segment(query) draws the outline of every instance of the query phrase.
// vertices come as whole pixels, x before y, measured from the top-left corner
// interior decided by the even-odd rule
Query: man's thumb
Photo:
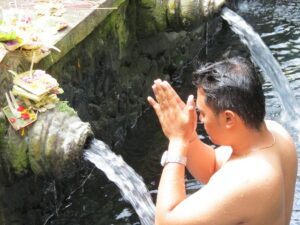
[[[194,97],[193,95],[189,95],[187,101],[187,103],[186,103],[188,107],[189,110],[190,108],[193,109],[195,108],[195,104]]]

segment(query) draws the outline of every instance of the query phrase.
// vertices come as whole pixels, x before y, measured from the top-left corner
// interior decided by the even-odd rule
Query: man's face
[[[212,142],[216,144],[219,144],[222,139],[221,140],[222,129],[222,125],[221,127],[219,116],[216,115],[210,107],[206,104],[205,99],[205,93],[202,88],[198,88],[197,93],[197,97],[196,104],[199,110],[199,118],[200,122],[204,124],[204,127]]]

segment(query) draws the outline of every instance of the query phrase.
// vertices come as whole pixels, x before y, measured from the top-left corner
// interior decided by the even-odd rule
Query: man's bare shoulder
[[[229,146],[220,146],[215,149],[216,162],[216,166],[215,170],[217,171],[228,161],[231,156],[232,152],[232,148]]]
[[[272,221],[275,215],[278,211],[277,205],[280,205],[281,197],[282,196],[278,188],[282,185],[282,181],[278,174],[273,171],[270,164],[262,162],[255,163],[255,159],[247,160],[230,160],[218,171],[213,175],[209,181],[199,192],[195,194],[195,200],[193,203],[198,204],[199,208],[202,208],[196,213],[206,212],[202,214],[202,218],[209,217],[208,221],[213,221],[217,224],[236,224],[240,223],[249,224],[274,224]],[[218,223],[214,220],[222,216],[222,222]],[[231,214],[230,218],[226,217]],[[227,213],[223,215],[223,211]],[[235,218],[233,222],[232,218]]]
[[[185,212],[185,219],[190,218],[195,222],[192,224],[216,224],[221,225],[244,224],[267,224],[270,220],[265,223],[256,223],[252,221],[264,220],[263,215],[258,215],[256,209],[259,208],[259,212],[272,215],[273,214],[265,211],[270,211],[270,204],[264,204],[274,197],[273,187],[278,187],[278,183],[271,186],[269,181],[267,186],[265,179],[271,179],[267,176],[255,177],[254,173],[247,170],[246,167],[240,168],[239,164],[228,162],[223,167],[212,176],[208,183],[195,193],[181,203],[179,208]],[[263,202],[258,204],[258,199]],[[260,219],[256,219],[257,215]]]
[[[283,181],[280,173],[274,169],[273,165],[263,157],[257,156],[252,157],[239,159],[231,159],[226,162],[221,169],[214,174],[208,184],[208,188],[222,187],[222,190],[226,190],[230,192],[231,197],[238,200],[237,202],[247,206],[250,211],[258,207],[265,206],[260,210],[266,214],[272,214],[272,208],[269,203],[272,198],[273,202],[280,201],[281,191],[280,187]],[[251,213],[244,212],[247,216],[251,217]],[[261,203],[257,206],[257,199],[260,199]]]
[[[214,175],[211,180],[214,180],[214,182],[223,182],[226,180],[236,185],[241,185],[247,183],[248,187],[251,185],[260,185],[265,184],[265,182],[270,180],[277,173],[274,173],[274,168],[271,162],[273,160],[268,160],[265,156],[258,154],[252,154],[254,155],[236,158],[231,156],[218,171]]]
[[[288,132],[282,125],[275,121],[271,120],[265,120],[265,122],[267,126],[267,128],[271,131],[279,134],[283,137],[288,138],[286,139],[291,139],[290,134]]]
[[[276,140],[276,145],[281,155],[290,155],[290,157],[294,158],[296,153],[296,147],[294,142],[291,136],[285,128],[280,124],[274,121],[268,120],[266,122],[267,127],[272,133],[275,136]]]

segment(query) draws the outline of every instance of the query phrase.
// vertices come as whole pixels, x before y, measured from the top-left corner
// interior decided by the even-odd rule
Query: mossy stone
[[[66,113],[70,116],[77,116],[77,112],[71,107],[70,107],[68,102],[66,101],[60,101],[57,105],[56,107],[57,111],[61,112],[65,112]]]
[[[19,175],[23,175],[27,173],[29,163],[27,154],[28,146],[27,142],[25,140],[25,136],[22,136],[17,132],[10,127],[9,126],[8,133],[8,148],[6,152],[5,150],[5,155],[9,162],[11,167],[15,174]]]

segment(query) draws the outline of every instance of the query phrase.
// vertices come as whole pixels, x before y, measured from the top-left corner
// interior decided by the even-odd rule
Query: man
[[[166,81],[156,80],[152,86],[156,100],[148,96],[148,100],[154,109],[159,119],[164,133],[169,140],[168,155],[164,154],[163,163],[164,167],[159,186],[157,200],[155,225],[239,225],[288,225],[291,217],[297,169],[297,159],[295,147],[291,138],[285,129],[274,121],[264,121],[265,111],[265,102],[261,82],[252,65],[243,58],[236,57],[213,64],[207,65],[195,72],[196,79],[194,83],[197,87],[197,98],[196,105],[200,112],[199,118],[212,141],[221,147],[213,149],[199,140],[195,131],[197,118],[193,96],[189,96],[186,105]],[[187,196],[185,190],[185,163],[191,174],[206,185],[194,194]]]

